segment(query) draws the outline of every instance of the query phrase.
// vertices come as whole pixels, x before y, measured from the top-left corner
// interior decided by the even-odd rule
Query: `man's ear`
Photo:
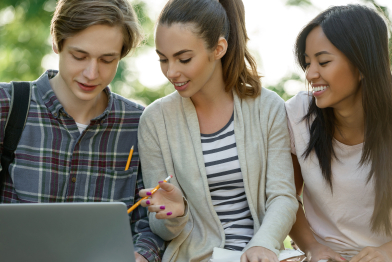
[[[53,42],[52,44],[52,48],[55,53],[58,54],[59,54],[59,52],[56,44]]]
[[[218,41],[218,43],[215,49],[214,53],[214,57],[217,61],[217,59],[221,59],[226,53],[227,52],[228,44],[225,38],[224,37],[220,37]]]

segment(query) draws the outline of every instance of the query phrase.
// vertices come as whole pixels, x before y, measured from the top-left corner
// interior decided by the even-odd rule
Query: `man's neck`
[[[106,108],[108,103],[108,98],[104,90],[93,100],[85,101],[80,99],[73,94],[61,77],[60,72],[56,76],[49,80],[51,86],[59,101],[62,105],[67,113],[74,118],[75,122],[83,124],[89,124],[91,119],[93,119],[102,114]]]

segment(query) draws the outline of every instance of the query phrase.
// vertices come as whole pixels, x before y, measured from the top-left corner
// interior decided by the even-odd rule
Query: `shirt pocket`
[[[131,167],[125,171],[111,170],[99,168],[98,167],[97,171],[91,174],[88,184],[88,200],[98,202],[106,202],[110,201],[123,202],[128,206],[133,204],[135,196],[135,191],[137,180],[137,167]]]

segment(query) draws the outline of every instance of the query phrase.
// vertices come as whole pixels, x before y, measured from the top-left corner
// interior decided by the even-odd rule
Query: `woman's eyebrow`
[[[161,55],[162,56],[167,57],[165,55],[158,50],[156,49],[157,54]]]
[[[173,56],[175,57],[187,52],[191,52],[193,50],[189,50],[183,49],[185,50],[182,50],[178,52],[176,52]]]
[[[317,57],[323,54],[327,54],[331,55],[332,54],[326,51],[321,51],[315,54],[316,58]]]
[[[332,55],[332,54],[326,51],[319,51],[321,52],[317,52],[315,55],[315,57],[317,57],[323,54],[327,54]],[[309,57],[308,56],[305,52],[304,55],[305,57]]]
[[[174,54],[173,53],[173,57],[176,57],[187,52],[192,52],[192,50],[189,50],[186,49],[179,51]],[[167,57],[165,55],[158,50],[155,51],[160,55],[163,56]]]

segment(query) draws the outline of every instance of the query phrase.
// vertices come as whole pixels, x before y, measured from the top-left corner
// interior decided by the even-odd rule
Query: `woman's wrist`
[[[187,210],[188,206],[187,201],[183,195],[183,204],[184,202],[183,214],[177,217],[185,217],[187,214]]]
[[[298,248],[306,254],[312,249],[313,249],[319,245],[321,245],[315,238],[312,231],[311,231],[309,227],[305,227],[303,224],[302,227],[298,227],[298,224],[297,227],[295,231],[295,235],[294,232],[290,232],[290,236],[294,242],[298,247]],[[302,234],[298,234],[302,232]]]
[[[304,243],[304,247],[302,251],[306,254],[308,254],[311,250],[320,245],[322,245],[315,239],[311,240],[309,240],[305,245]]]

